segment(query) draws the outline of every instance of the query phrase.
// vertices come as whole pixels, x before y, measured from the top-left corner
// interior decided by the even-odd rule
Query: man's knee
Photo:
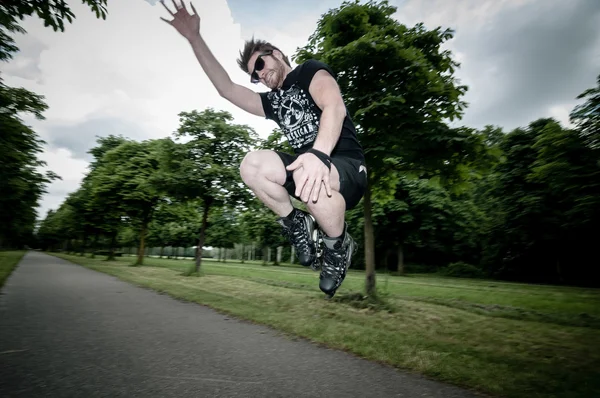
[[[251,185],[261,180],[266,179],[270,181],[278,183],[282,185],[285,181],[285,169],[281,160],[275,152],[266,150],[248,152],[240,164],[240,174],[242,179],[247,185]]]

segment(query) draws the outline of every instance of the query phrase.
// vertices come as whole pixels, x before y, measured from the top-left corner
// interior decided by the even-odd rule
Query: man
[[[174,13],[161,1],[173,19],[160,18],[171,25],[188,40],[201,66],[221,96],[250,113],[275,121],[285,134],[295,152],[295,156],[268,150],[249,152],[240,165],[241,178],[262,202],[278,215],[284,232],[297,252],[300,264],[321,270],[319,287],[331,298],[343,281],[357,244],[348,233],[344,215],[360,201],[366,188],[367,180],[363,151],[357,139],[353,123],[348,115],[332,70],[325,64],[312,60],[292,69],[288,60],[279,49],[264,41],[247,41],[238,61],[239,67],[250,75],[252,83],[262,83],[272,91],[260,94],[234,83],[207,46],[200,34],[200,18],[193,5],[191,14],[184,5],[172,0],[176,12]],[[290,194],[306,204],[308,212],[294,208],[290,198]],[[323,243],[322,254],[319,245],[321,238]]]

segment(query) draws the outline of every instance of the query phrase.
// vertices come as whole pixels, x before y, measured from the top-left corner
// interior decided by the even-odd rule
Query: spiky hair
[[[247,65],[248,65],[249,60],[254,53],[258,51],[262,52],[270,50],[276,50],[282,53],[284,62],[291,67],[290,63],[287,57],[278,48],[267,42],[263,40],[257,40],[253,38],[246,41],[243,50],[239,52],[240,57],[237,61],[239,66],[244,72],[249,73]]]

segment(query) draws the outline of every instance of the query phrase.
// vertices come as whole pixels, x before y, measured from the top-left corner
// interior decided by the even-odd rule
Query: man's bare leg
[[[323,232],[330,237],[338,237],[342,235],[344,229],[345,211],[345,200],[339,192],[340,188],[339,174],[336,167],[332,163],[331,168],[330,183],[332,191],[332,196],[328,198],[324,185],[322,185],[320,193],[317,202],[313,203],[311,198],[306,204],[308,211],[313,215]]]
[[[243,181],[257,196],[268,208],[275,212],[278,216],[283,217],[287,216],[292,212],[293,208],[288,192],[283,186],[286,179],[286,172],[285,167],[281,159],[275,152],[268,150],[263,150],[248,153],[240,165],[240,173]]]

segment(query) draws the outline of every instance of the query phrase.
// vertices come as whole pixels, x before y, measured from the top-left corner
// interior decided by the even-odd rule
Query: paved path
[[[320,347],[305,341],[291,341],[271,329],[232,319],[200,305],[182,302],[146,289],[136,287],[104,274],[37,252],[28,252],[0,292],[0,397],[280,397],[474,397],[470,393],[351,356],[345,353]]]

